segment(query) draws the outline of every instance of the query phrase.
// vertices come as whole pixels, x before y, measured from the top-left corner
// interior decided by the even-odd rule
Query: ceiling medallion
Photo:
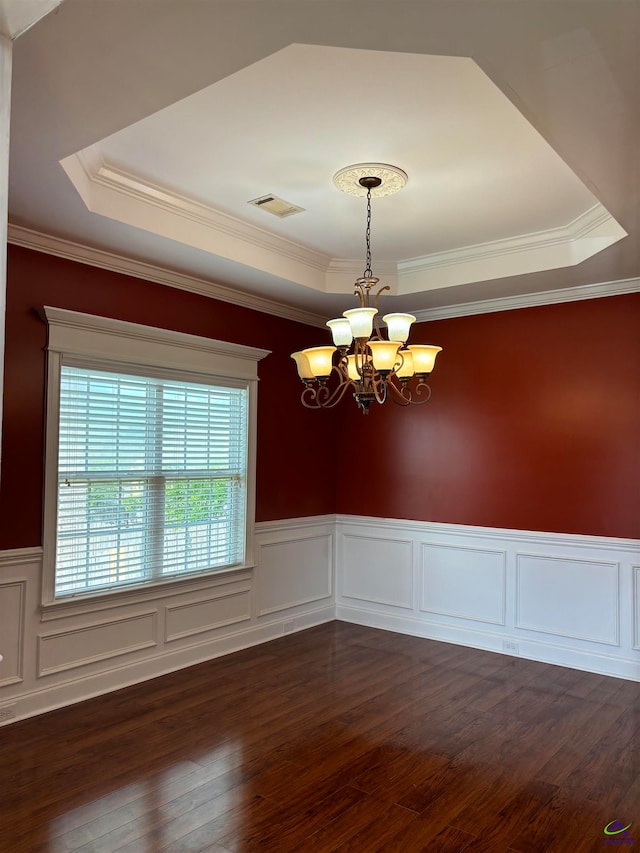
[[[331,330],[334,345],[313,347],[292,353],[303,387],[301,402],[307,408],[330,408],[337,404],[350,388],[361,411],[366,414],[374,402],[382,404],[389,400],[403,406],[428,402],[432,391],[426,381],[432,370],[441,347],[428,344],[407,344],[410,328],[416,317],[406,313],[389,313],[382,318],[387,325],[387,339],[383,337],[377,317],[379,296],[389,286],[381,286],[372,295],[371,290],[378,287],[379,279],[373,275],[370,237],[371,227],[371,197],[385,186],[381,171],[391,175],[386,181],[386,195],[396,192],[406,184],[407,176],[402,170],[381,164],[363,164],[342,169],[334,178],[337,187],[353,195],[367,195],[366,241],[366,258],[363,276],[356,280],[354,295],[358,296],[360,307],[344,311],[342,317],[329,320],[326,324]],[[351,190],[351,182],[356,178],[360,192]],[[349,176],[342,187],[338,180]]]
[[[345,167],[337,172],[333,177],[334,185],[342,192],[355,196],[367,196],[367,187],[360,184],[361,178],[374,177],[380,179],[380,184],[371,190],[371,197],[379,197],[391,195],[403,189],[407,184],[408,176],[403,170],[393,165],[378,163],[361,163]]]

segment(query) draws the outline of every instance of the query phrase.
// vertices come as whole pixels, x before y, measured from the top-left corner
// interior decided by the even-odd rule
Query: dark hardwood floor
[[[640,849],[640,684],[342,623],[334,622],[62,710],[0,729],[0,851],[61,851],[151,853],[159,851],[354,851],[532,853],[612,850],[611,841],[628,850]],[[607,839],[602,829],[615,820],[633,826]]]

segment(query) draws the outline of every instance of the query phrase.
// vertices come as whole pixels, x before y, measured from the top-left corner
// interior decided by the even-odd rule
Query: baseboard
[[[457,626],[440,624],[427,620],[381,613],[356,607],[347,607],[340,605],[336,607],[336,618],[340,621],[453,644],[598,674],[636,681],[640,681],[638,661],[610,657],[591,652],[532,641],[524,641],[519,637],[502,635],[498,636],[472,629],[462,629]],[[504,641],[517,644],[518,654],[504,649]]]

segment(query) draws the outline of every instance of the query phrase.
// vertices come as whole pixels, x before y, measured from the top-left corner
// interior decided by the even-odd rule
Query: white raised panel
[[[505,625],[506,551],[492,550],[469,547],[422,543],[422,592],[420,609],[426,612],[501,625]]]
[[[330,533],[316,536],[312,536],[264,544],[260,545],[259,550],[257,574],[258,578],[258,615],[262,616],[296,606],[327,598],[332,595],[332,564],[333,538]]]
[[[633,579],[633,648],[640,651],[640,565],[632,565]]]
[[[517,557],[516,591],[516,627],[550,634],[610,645],[619,645],[619,563],[520,553]]]
[[[25,606],[26,580],[16,580],[0,584],[0,656],[0,687],[22,681],[23,675],[24,612]]]
[[[413,545],[412,540],[344,534],[342,550],[342,595],[345,597],[409,609],[413,609]]]
[[[155,646],[156,642],[156,610],[126,617],[68,629],[38,637],[38,675],[42,676],[84,666]]]
[[[225,594],[221,594],[167,606],[165,608],[165,643],[181,639],[250,619],[250,593],[249,588]]]

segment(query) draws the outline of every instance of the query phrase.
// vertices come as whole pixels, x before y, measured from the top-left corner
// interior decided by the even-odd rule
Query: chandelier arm
[[[411,402],[415,404],[420,404],[429,402],[432,396],[432,390],[430,386],[424,381],[420,381],[416,386],[415,390],[415,396],[422,397],[423,393],[426,393],[424,399],[413,400],[413,394],[412,396]]]
[[[354,385],[353,381],[342,377],[338,385],[331,391],[326,383],[319,385],[307,385],[304,389],[301,395],[301,402],[306,408],[315,409],[324,408],[326,409],[334,407],[342,398],[348,388]]]
[[[374,297],[374,307],[377,311],[378,307],[378,301],[381,293],[388,290],[389,291],[391,290],[391,286],[386,285],[379,288]]]
[[[332,408],[341,401],[348,388],[353,387],[354,385],[353,381],[347,378],[339,383],[334,390],[322,404],[322,408]]]
[[[363,344],[360,339],[355,339],[354,346],[355,366],[358,373],[362,380],[364,381],[366,372],[365,366],[367,362],[366,349],[366,340]]]
[[[374,374],[372,378],[372,387],[376,400],[379,404],[383,404],[387,398],[387,381],[378,374]]]
[[[432,394],[431,386],[424,382],[419,382],[412,390],[408,384],[403,383],[402,387],[398,387],[393,381],[389,380],[386,385],[390,391],[389,397],[397,404],[402,406],[413,405],[421,405],[430,401]]]
[[[385,340],[383,339],[377,315],[374,315],[374,333],[369,340]]]
[[[391,399],[396,405],[407,406],[411,404],[410,393],[409,389],[405,386],[399,388],[394,381],[390,378],[388,382],[389,399]]]
[[[339,382],[347,381],[351,381],[348,372],[348,362],[345,353],[340,359],[337,365],[334,365],[333,368],[337,373],[339,377]]]
[[[384,340],[380,327],[379,323],[378,314],[375,314],[373,320],[375,332],[371,337],[372,340]],[[381,286],[374,296],[374,302],[373,307],[378,311],[378,302],[380,294],[384,291],[389,290],[390,292],[390,286]]]

